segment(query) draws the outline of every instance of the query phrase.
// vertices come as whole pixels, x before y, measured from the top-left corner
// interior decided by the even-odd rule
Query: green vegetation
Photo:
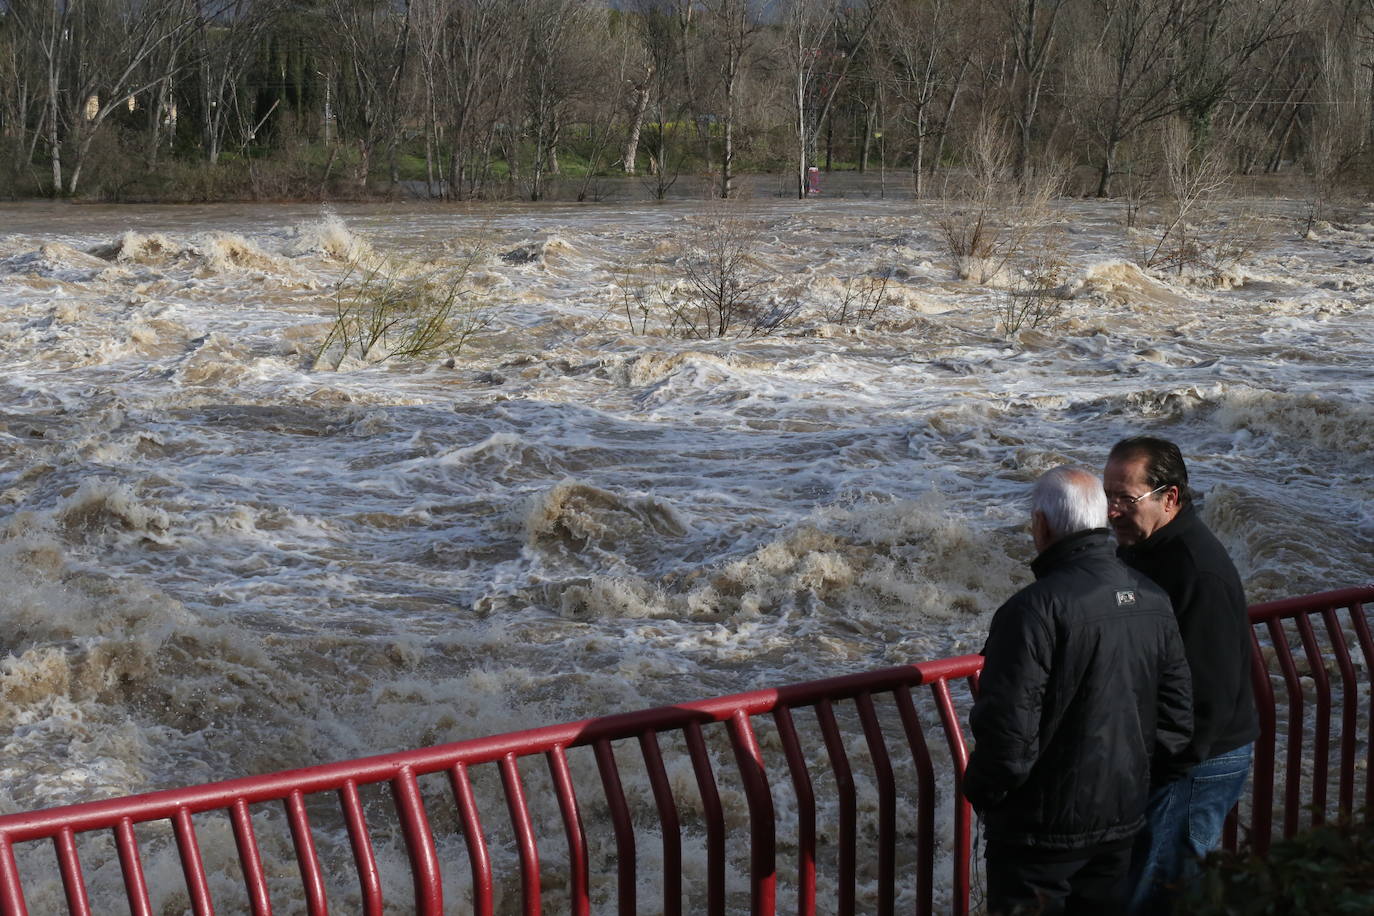
[[[1229,853],[1215,853],[1209,857],[1201,881],[1187,898],[1179,903],[1177,912],[1194,916],[1288,916],[1302,913],[1361,916],[1374,912],[1374,822],[1367,820],[1353,824],[1333,824],[1317,827],[1275,844],[1266,858]]]

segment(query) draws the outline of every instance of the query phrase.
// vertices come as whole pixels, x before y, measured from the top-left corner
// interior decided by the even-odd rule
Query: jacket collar
[[[1148,553],[1184,536],[1191,530],[1200,524],[1200,518],[1194,506],[1190,504],[1182,507],[1176,516],[1169,522],[1155,531],[1146,538],[1128,547],[1123,547],[1120,552],[1125,555]]]
[[[1041,552],[1031,563],[1031,568],[1036,578],[1041,578],[1057,567],[1088,556],[1099,555],[1113,556],[1114,552],[1114,542],[1107,528],[1096,528],[1073,533],[1060,539]]]

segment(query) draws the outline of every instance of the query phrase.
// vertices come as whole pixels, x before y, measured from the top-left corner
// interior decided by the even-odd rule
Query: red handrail
[[[900,894],[911,894],[917,914],[934,912],[934,864],[941,841],[951,859],[950,909],[958,915],[969,911],[972,817],[958,789],[967,755],[961,712],[962,680],[974,691],[982,657],[964,656],[332,764],[0,817],[0,916],[22,916],[28,912],[14,845],[39,840],[52,841],[69,913],[92,912],[76,837],[91,831],[113,830],[130,911],[141,915],[153,911],[133,825],[154,821],[171,822],[193,913],[215,912],[193,815],[222,810],[230,817],[247,897],[224,905],[236,912],[271,913],[272,905],[250,806],[283,803],[302,882],[297,896],[310,913],[327,913],[327,888],[305,801],[322,793],[336,793],[354,861],[363,913],[383,912],[383,886],[359,789],[371,785],[389,786],[411,868],[415,913],[442,913],[445,899],[440,851],[418,780],[428,774],[447,773],[472,875],[472,909],[492,914],[498,875],[471,768],[496,763],[513,836],[523,913],[541,912],[541,849],[519,762],[544,756],[566,842],[568,907],[575,914],[590,913],[593,888],[588,838],[567,752],[591,748],[614,838],[617,908],[624,915],[637,911],[640,874],[635,821],[613,742],[634,738],[652,797],[652,813],[661,832],[662,899],[645,903],[670,914],[682,911],[683,820],[660,740],[675,739],[684,743],[696,782],[705,850],[705,909],[712,914],[727,913],[726,853],[748,844],[749,906],[753,913],[774,913],[781,888],[795,895],[797,912],[855,912],[861,871],[874,889],[862,908],[893,914]],[[1264,852],[1272,832],[1276,753],[1282,736],[1289,765],[1283,779],[1283,834],[1297,830],[1304,805],[1312,805],[1314,824],[1326,816],[1331,710],[1340,702],[1337,811],[1348,816],[1356,805],[1356,752],[1362,737],[1368,747],[1374,705],[1361,717],[1358,692],[1374,670],[1374,647],[1364,606],[1374,599],[1374,587],[1341,590],[1252,607],[1255,689],[1261,722],[1250,811],[1249,843]],[[733,830],[742,820],[721,795],[706,728],[723,729],[732,753],[748,829]],[[787,842],[795,843],[795,875],[780,885],[778,791],[789,792]],[[860,776],[876,795],[875,827],[861,837],[857,809]],[[822,744],[808,747],[793,713],[810,707]],[[819,826],[816,795],[831,788],[837,800],[835,823]],[[943,798],[953,809],[952,833],[940,841],[934,813]],[[926,738],[937,719],[948,761],[936,761]],[[890,745],[880,710],[900,721],[899,753]],[[1315,693],[1316,715],[1309,749],[1304,689]],[[771,747],[779,747],[787,770],[785,779],[768,772]],[[1285,735],[1280,736],[1275,680],[1286,689]],[[1364,800],[1374,798],[1374,759],[1367,759]],[[846,748],[861,740],[866,766],[859,771]],[[846,733],[835,713],[842,707],[860,726]],[[829,766],[825,786],[812,780],[817,758]],[[914,806],[914,825],[898,824],[902,802]],[[1309,759],[1315,769],[1304,797],[1301,764]],[[915,771],[914,786],[899,781],[894,764]],[[758,725],[770,722],[777,742],[761,741]],[[1363,681],[1351,653],[1351,633],[1361,652]],[[834,901],[820,899],[819,875],[825,875]],[[929,688],[923,713],[911,689]],[[899,849],[908,853],[911,867],[898,867]],[[1295,654],[1288,630],[1295,632],[1302,652]],[[1312,624],[1321,620],[1329,650]],[[1237,840],[1234,818],[1227,842]]]
[[[1374,648],[1365,605],[1374,601],[1374,586],[1343,589],[1256,605],[1250,608],[1253,645],[1252,679],[1262,732],[1256,744],[1250,803],[1251,825],[1246,838],[1254,852],[1267,854],[1274,832],[1274,796],[1278,781],[1276,766],[1279,743],[1285,744],[1281,835],[1288,838],[1301,829],[1303,810],[1308,811],[1311,825],[1323,824],[1329,812],[1327,795],[1330,782],[1331,709],[1336,700],[1341,704],[1337,815],[1349,819],[1356,808],[1354,785],[1357,746],[1362,739],[1367,750],[1364,804],[1374,803],[1374,734],[1371,729],[1374,711]],[[1351,632],[1364,660],[1362,682],[1351,656]],[[1371,694],[1369,710],[1361,724],[1358,706],[1361,686]],[[1316,709],[1308,745],[1307,693],[1311,693]],[[1225,839],[1229,849],[1239,845],[1234,816]],[[1303,794],[1303,762],[1313,764],[1307,792]],[[1313,625],[1314,619],[1322,621],[1328,646],[1323,646]],[[1282,684],[1284,716],[1281,730],[1277,684]],[[1290,626],[1301,648],[1301,655],[1294,652]],[[1330,673],[1333,666],[1339,675],[1339,692]],[[1350,632],[1341,624],[1340,612],[1344,610]]]

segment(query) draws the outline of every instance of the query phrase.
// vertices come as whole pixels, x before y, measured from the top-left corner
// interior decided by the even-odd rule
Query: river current
[[[1291,201],[1237,203],[1260,232],[1251,255],[1210,280],[1148,275],[1132,262],[1143,241],[1122,229],[1119,204],[1069,201],[1059,216],[1069,268],[1059,324],[1004,337],[995,325],[1003,289],[956,279],[937,226],[938,205],[857,197],[745,202],[740,216],[763,226],[749,268],[802,310],[779,334],[751,339],[692,340],[630,327],[617,286],[629,272],[680,273],[684,237],[713,213],[696,202],[441,208],[427,205],[0,206],[0,810],[8,812],[336,760],[978,650],[996,605],[1030,578],[1026,491],[1039,472],[1066,461],[1099,470],[1113,441],[1140,432],[1180,442],[1209,524],[1233,554],[1253,602],[1374,581],[1374,211],[1359,211],[1306,233]],[[500,310],[496,324],[455,359],[316,362],[349,261],[401,258],[428,271],[453,267],[479,245],[472,281]],[[888,307],[865,320],[826,321],[847,281],[891,269]],[[30,895],[62,899],[55,868],[34,867]],[[234,849],[225,828],[203,840],[212,869]],[[150,874],[176,875],[175,852],[150,851]],[[179,913],[185,893],[172,888],[159,905]],[[216,887],[239,881],[225,865]]]

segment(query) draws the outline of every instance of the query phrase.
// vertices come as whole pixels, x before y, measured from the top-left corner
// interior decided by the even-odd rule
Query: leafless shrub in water
[[[662,309],[661,304],[664,300],[661,271],[638,269],[625,264],[615,271],[618,300],[612,310],[618,309],[623,312],[632,333],[641,335],[650,333],[651,323],[656,321]]]
[[[1023,329],[1031,329],[1052,324],[1061,315],[1066,300],[1064,293],[1068,264],[1058,237],[1051,235],[1041,239],[1030,251],[1023,253],[1014,266],[1017,276],[1004,291],[997,304],[997,319],[1003,334],[1010,339]]]
[[[681,280],[663,300],[670,333],[687,338],[700,339],[767,336],[785,326],[798,312],[801,304],[771,295],[775,277],[759,268],[757,257],[762,241],[762,224],[742,217],[732,204],[721,202],[707,209],[684,239],[685,255],[681,262]]]
[[[1012,146],[994,125],[984,122],[975,133],[970,146],[969,173],[962,182],[947,181],[942,209],[936,219],[958,276],[984,284],[999,275],[1011,260],[1026,250],[1036,236],[1046,230],[1055,218],[1052,202],[1060,194],[1063,183],[1062,170],[1051,169],[1016,177]]]
[[[823,315],[827,321],[842,325],[857,321],[870,321],[880,316],[893,303],[888,289],[895,274],[895,267],[882,263],[873,273],[857,276],[850,276],[843,279],[844,286],[839,300],[823,308]]]
[[[1159,210],[1159,220],[1151,234],[1153,241],[1138,259],[1145,268],[1172,271],[1181,276],[1186,270],[1203,268],[1208,260],[1211,243],[1205,230],[1199,223],[1209,206],[1215,204],[1228,184],[1230,171],[1223,142],[1200,141],[1182,120],[1176,119],[1165,124],[1160,136],[1160,161],[1163,192]]]
[[[1182,121],[1167,123],[1160,132],[1159,155],[1159,195],[1147,212],[1154,218],[1144,223],[1141,237],[1145,240],[1135,259],[1145,269],[1209,283],[1225,283],[1239,265],[1263,246],[1272,233],[1271,225],[1254,212],[1239,211],[1229,196],[1230,168],[1227,137],[1219,138],[1207,144],[1200,143]]]
[[[472,269],[485,252],[479,245],[466,253],[456,268],[413,273],[398,259],[384,258],[368,265],[354,260],[336,288],[334,322],[316,354],[315,365],[337,369],[349,355],[371,362],[395,358],[420,358],[439,355],[454,356],[495,321],[501,310],[495,303],[477,294],[468,282]]]

